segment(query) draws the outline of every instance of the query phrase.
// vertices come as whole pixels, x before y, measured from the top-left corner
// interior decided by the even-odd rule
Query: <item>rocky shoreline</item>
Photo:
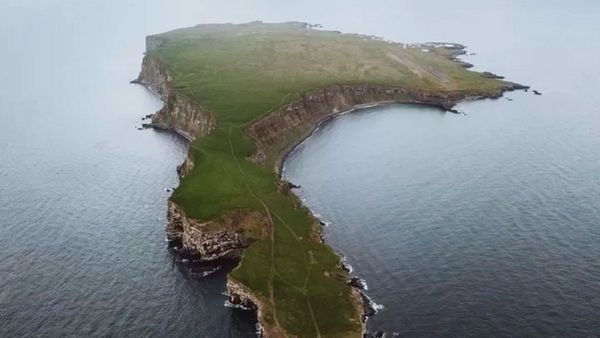
[[[276,110],[249,125],[245,130],[255,142],[257,150],[249,159],[263,166],[273,165],[279,176],[286,157],[323,123],[341,114],[366,107],[394,103],[407,103],[427,105],[454,112],[453,107],[459,102],[467,99],[500,98],[505,91],[529,88],[512,82],[505,87],[495,91],[474,91],[430,92],[398,87],[390,87],[375,85],[339,85],[304,94],[299,99]],[[180,253],[197,256],[201,262],[212,263],[224,259],[238,259],[253,240],[243,237],[243,230],[248,228],[257,229],[267,229],[265,216],[255,211],[241,210],[230,213],[217,220],[203,222],[187,217],[181,207],[168,200],[166,237],[178,246]],[[158,59],[147,55],[144,59],[139,77],[131,82],[143,85],[163,99],[164,106],[152,116],[148,127],[172,131],[191,141],[208,134],[215,128],[216,122],[213,114],[172,88],[172,79],[167,66]],[[227,291],[230,303],[257,311],[261,336],[276,337],[282,333],[280,328],[267,326],[262,318],[261,301],[244,285],[228,276]],[[352,286],[357,309],[363,322],[363,331],[366,335],[366,318],[376,312],[370,299],[364,294],[364,286],[357,277],[350,277],[346,284]],[[181,179],[193,169],[193,160],[189,156],[177,169]],[[155,41],[147,41],[148,50],[160,45]],[[271,149],[280,149],[274,158],[268,155]],[[449,57],[456,58],[464,48],[459,48]],[[289,135],[301,135],[301,138],[289,138]]]
[[[228,295],[230,303],[236,306],[244,309],[256,311],[257,319],[257,335],[260,337],[280,337],[284,336],[279,327],[268,325],[263,311],[262,301],[252,293],[252,291],[243,284],[228,276],[226,286],[226,294]]]
[[[166,233],[169,241],[180,243],[179,252],[198,256],[198,261],[205,263],[210,263],[224,259],[235,260],[239,259],[244,249],[251,245],[252,240],[244,237],[240,232],[227,230],[234,228],[240,228],[240,223],[248,223],[255,222],[249,218],[262,219],[262,215],[257,212],[247,212],[241,211],[232,213],[226,216],[219,222],[202,222],[186,217],[182,209],[171,201],[168,201]]]
[[[287,156],[300,144],[309,137],[324,123],[340,115],[362,109],[372,107],[396,103],[418,104],[432,107],[454,113],[462,113],[454,108],[456,104],[463,101],[483,99],[499,99],[505,92],[517,90],[528,90],[528,86],[510,82],[506,82],[506,86],[495,90],[448,91],[441,92],[419,90],[408,88],[365,84],[361,85],[339,85],[327,87],[316,91],[302,94],[299,99],[281,107],[256,121],[246,128],[246,132],[252,137],[257,147],[257,151],[249,158],[256,163],[265,166],[273,165],[276,173],[281,174],[283,164]],[[447,44],[452,46],[452,53],[447,57],[452,61],[463,64],[457,57],[466,53],[464,46],[457,44]],[[481,77],[491,78],[491,73],[496,79],[501,76],[488,72],[482,72]],[[268,149],[279,149],[275,158],[270,158]],[[290,134],[302,136],[299,138],[287,138]],[[423,46],[431,46],[431,43]]]
[[[163,130],[173,131],[191,142],[197,137],[201,137],[210,133],[215,127],[216,122],[212,114],[188,98],[173,89],[172,84],[173,80],[166,65],[157,58],[151,57],[144,57],[141,71],[137,79],[130,82],[142,85],[160,97],[164,104],[162,108],[151,116],[151,123],[144,124],[145,126]]]

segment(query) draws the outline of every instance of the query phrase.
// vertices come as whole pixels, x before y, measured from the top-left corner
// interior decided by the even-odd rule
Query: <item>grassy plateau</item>
[[[397,44],[366,36],[313,29],[302,23],[269,24],[252,23],[239,25],[227,24],[201,25],[159,34],[161,45],[148,51],[146,57],[158,59],[168,67],[174,90],[213,114],[217,125],[209,135],[197,138],[191,143],[189,152],[195,166],[181,181],[171,198],[190,218],[201,220],[217,220],[226,213],[238,210],[254,210],[263,213],[270,225],[265,229],[247,235],[257,240],[244,252],[241,262],[229,277],[249,288],[260,299],[266,325],[280,328],[281,335],[304,337],[361,337],[363,327],[352,288],[345,283],[349,275],[341,268],[340,259],[331,248],[319,240],[319,224],[294,194],[281,190],[281,181],[271,166],[262,166],[248,160],[256,149],[255,142],[244,132],[247,126],[277,109],[300,98],[301,94],[334,85],[357,84],[373,84],[436,92],[497,90],[507,84],[503,81],[487,78],[465,68],[451,58],[456,50],[439,45],[425,47]]]

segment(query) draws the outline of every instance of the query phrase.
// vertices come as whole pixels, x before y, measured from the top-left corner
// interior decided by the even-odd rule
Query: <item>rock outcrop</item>
[[[241,283],[230,277],[227,278],[227,294],[229,298],[229,302],[233,305],[242,307],[246,309],[251,309],[256,311],[258,322],[257,326],[258,326],[257,332],[260,337],[269,338],[285,337],[286,336],[278,325],[271,324],[269,320],[266,320],[266,315],[264,312],[264,307],[261,300],[249,289]]]
[[[180,246],[179,251],[183,254],[197,256],[200,262],[212,262],[223,259],[238,259],[245,248],[249,246],[256,238],[260,237],[260,229],[264,228],[265,217],[258,212],[240,210],[224,216],[220,219],[206,222],[202,222],[186,216],[181,207],[170,200],[168,204],[167,215],[167,238]],[[145,86],[160,97],[165,105],[151,117],[150,127],[173,131],[191,141],[197,137],[201,137],[211,132],[215,126],[214,116],[195,102],[173,89],[171,76],[168,67],[159,59],[151,55],[146,55],[143,60],[141,72],[134,82]],[[193,169],[193,160],[189,154],[177,170],[181,179]],[[147,52],[161,46],[163,40],[151,36],[147,38]]]
[[[155,35],[151,35],[146,37],[145,46],[146,44],[146,52],[148,52],[160,47],[164,45],[165,41],[164,39],[159,36]]]
[[[504,79],[504,77],[491,72],[485,71],[481,73],[480,73],[482,77],[493,79]]]
[[[198,104],[186,96],[182,95],[172,88],[172,79],[167,66],[156,57],[149,55],[145,55],[142,65],[142,69],[137,79],[132,82],[142,84],[161,97],[165,105],[151,117],[151,121],[148,125],[155,128],[175,131],[177,133],[190,141],[194,139],[208,134],[215,126],[215,120],[213,115]]]
[[[173,202],[169,200],[167,212],[167,239],[181,244],[180,253],[197,256],[200,262],[212,262],[224,259],[239,259],[244,249],[261,236],[261,229],[266,228],[266,219],[260,212],[240,210],[230,213],[215,221],[203,222],[187,217],[181,208]]]
[[[182,178],[192,171],[194,167],[194,163],[189,153],[188,154],[188,155],[182,164],[177,167],[177,172],[180,178]]]

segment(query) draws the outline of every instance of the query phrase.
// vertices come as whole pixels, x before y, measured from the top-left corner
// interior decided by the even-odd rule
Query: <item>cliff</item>
[[[218,220],[203,222],[187,217],[182,209],[175,202],[168,201],[166,233],[169,240],[179,245],[178,249],[181,254],[196,256],[198,261],[211,262],[223,259],[240,259],[243,249],[247,247],[252,243],[253,239],[244,235],[248,229],[252,229],[256,235],[255,229],[265,227],[260,225],[262,215],[256,212],[240,210],[231,213]],[[208,134],[215,126],[214,116],[199,105],[173,89],[173,80],[166,64],[156,57],[147,56],[143,59],[141,71],[137,79],[131,82],[143,85],[160,97],[164,103],[163,107],[150,117],[152,122],[146,126],[162,130],[171,130],[190,141]],[[177,170],[181,179],[193,170],[194,162],[189,154]],[[147,51],[157,48],[161,45],[162,39],[147,37]]]
[[[454,58],[463,52],[463,47],[455,44],[403,45],[363,36],[316,30],[297,24],[264,24],[259,22],[239,25],[201,25],[147,37],[147,50],[137,82],[158,94],[165,105],[152,116],[151,127],[171,130],[191,140],[189,153],[183,164],[177,168],[182,182],[168,201],[167,234],[169,239],[177,243],[180,252],[210,263],[223,259],[240,259],[239,264],[228,277],[227,290],[232,303],[256,310],[262,335],[266,337],[298,336],[345,337],[360,337],[364,331],[367,298],[363,296],[336,253],[322,241],[320,224],[277,174],[286,154],[305,138],[322,122],[338,114],[361,106],[396,102],[425,104],[449,111],[460,100],[499,97],[506,91],[525,87],[470,71]]]
[[[272,164],[278,172],[286,154],[311,133],[321,122],[344,112],[363,105],[393,103],[407,103],[431,105],[444,110],[451,110],[456,103],[467,98],[496,98],[502,96],[504,91],[518,89],[519,85],[508,85],[495,91],[476,91],[430,92],[397,87],[364,84],[360,85],[338,85],[303,94],[300,99],[283,106],[249,125],[246,130],[256,144],[256,150],[251,157],[253,161],[263,166]],[[216,221],[202,222],[186,216],[184,210],[172,201],[168,201],[167,234],[169,240],[179,242],[181,254],[197,256],[200,261],[211,262],[223,259],[240,259],[245,248],[264,235],[249,237],[244,234],[250,229],[256,234],[269,227],[264,213],[242,210],[236,211]],[[172,130],[193,141],[192,135],[204,136],[214,129],[215,122],[211,114],[171,89],[171,78],[166,67],[157,59],[145,57],[138,81],[165,98],[165,106],[153,116],[153,127]],[[265,337],[279,337],[284,335],[279,327],[265,321],[263,308],[265,303],[248,288],[233,278],[228,278],[227,291],[231,303],[256,310],[261,334]],[[365,313],[370,312],[368,300],[357,287],[352,298],[360,315],[365,320]],[[189,155],[177,170],[182,178],[193,170],[193,160]]]
[[[267,321],[266,315],[264,310],[269,300],[261,299],[247,287],[242,283],[230,277],[227,280],[226,288],[230,303],[236,306],[239,306],[245,309],[250,309],[256,311],[258,322],[258,334],[262,337],[284,337],[285,334],[278,325],[275,325],[268,320]]]
[[[492,91],[480,91],[476,90],[462,91],[421,91],[408,88],[365,84],[361,85],[338,85],[325,88],[321,90],[309,93],[304,93],[300,99],[282,107],[255,122],[247,128],[247,132],[253,139],[257,146],[256,152],[250,158],[255,162],[262,165],[275,165],[275,170],[279,171],[285,156],[292,149],[301,141],[309,135],[319,123],[333,117],[338,114],[358,107],[376,104],[403,103],[424,104],[450,111],[454,105],[460,101],[470,98],[496,98],[502,96],[503,92],[524,87],[510,82],[505,86]]]
[[[167,211],[167,225],[166,230],[168,239],[179,244],[179,253],[187,255],[196,256],[198,260],[206,263],[226,259],[236,260],[240,258],[244,249],[248,247],[252,242],[261,237],[261,231],[266,228],[264,216],[259,212],[243,210],[239,210],[226,214],[218,220],[203,222],[187,217],[182,209],[170,200]],[[253,237],[246,236],[252,232]]]
[[[138,77],[134,82],[145,86],[158,95],[163,100],[164,105],[159,111],[152,115],[151,123],[148,126],[159,129],[172,130],[190,141],[198,137],[206,136],[215,126],[215,119],[213,115],[205,109],[185,96],[173,89],[173,79],[166,64],[156,57],[147,55],[143,60],[142,69]],[[148,48],[156,48],[161,43],[154,39],[149,39],[151,46]]]
[[[166,231],[168,240],[175,243],[179,254],[193,257],[197,261],[207,263],[217,262],[224,259],[231,260],[240,260],[244,250],[257,240],[265,237],[264,231],[269,228],[267,217],[264,213],[250,210],[236,210],[211,221],[201,221],[187,216],[182,208],[170,199],[168,202]],[[348,88],[336,86],[304,97],[301,101],[295,102],[252,124],[249,129],[256,138],[257,149],[263,149],[262,144],[271,144],[293,129],[306,129],[308,125],[314,127],[322,117],[332,115],[356,104],[372,102],[394,101],[389,89],[381,87],[373,88],[366,86]],[[143,61],[140,75],[134,82],[143,85],[161,97],[165,103],[163,107],[153,115],[150,127],[165,130],[171,130],[191,141],[206,135],[216,127],[213,115],[172,88],[172,78],[166,65],[157,58],[146,56]],[[270,301],[255,295],[250,288],[230,276],[226,286],[230,302],[243,308],[256,310],[260,335],[264,337],[281,337],[286,335],[279,324],[266,319],[273,315],[264,309]],[[364,331],[365,313],[369,311],[369,304],[367,299],[358,288],[353,287],[351,299],[358,317],[363,319],[360,331]],[[190,153],[178,168],[178,174],[182,179],[194,169],[194,161]],[[297,119],[288,119],[281,115],[291,109],[296,113]],[[319,228],[312,237],[317,241],[322,243],[321,232]],[[278,185],[286,188],[285,195],[290,193],[289,186],[283,182]],[[326,103],[321,98],[334,96],[337,98]],[[392,89],[395,94],[402,95],[402,91]]]

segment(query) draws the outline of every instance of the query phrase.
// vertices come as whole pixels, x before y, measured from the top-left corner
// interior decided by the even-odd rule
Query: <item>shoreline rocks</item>
[[[261,165],[267,165],[266,148],[283,145],[281,154],[275,161],[275,171],[279,173],[285,157],[297,144],[310,135],[319,124],[343,112],[371,105],[395,103],[410,103],[434,106],[446,111],[457,112],[452,108],[457,102],[470,98],[499,98],[506,91],[529,88],[518,84],[509,83],[504,87],[494,91],[427,92],[406,88],[372,85],[341,85],[331,86],[312,93],[306,93],[298,100],[280,108],[251,124],[246,130],[257,145],[257,150],[250,159]],[[210,264],[222,260],[239,259],[245,250],[254,240],[245,236],[245,231],[249,226],[255,230],[268,228],[264,215],[255,211],[241,210],[225,215],[221,219],[203,222],[187,217],[181,208],[170,199],[168,203],[166,232],[170,245],[176,248],[178,254],[198,262]],[[143,85],[161,97],[165,105],[154,114],[145,117],[151,119],[151,123],[145,123],[144,127],[173,131],[190,141],[208,134],[215,128],[216,122],[213,115],[202,107],[173,89],[168,69],[159,59],[146,54],[138,79],[131,82]],[[264,310],[258,297],[242,284],[228,277],[227,290],[230,302],[256,311],[260,335],[268,337],[276,337],[282,334],[280,327],[269,327],[264,320]],[[365,285],[359,278],[351,276],[347,282],[352,288],[365,333],[366,319],[377,312],[375,305],[364,292]],[[193,169],[193,161],[189,156],[176,170],[182,178]],[[164,42],[154,39],[147,39],[147,52],[158,47]],[[305,136],[282,145],[290,133]],[[456,44],[454,55],[464,54],[464,47]],[[287,181],[286,192],[300,187]],[[468,63],[454,59],[464,67],[472,67]],[[343,265],[350,275],[351,269]]]
[[[164,130],[174,131],[189,141],[193,141],[197,137],[207,135],[215,128],[216,122],[212,114],[188,98],[180,94],[172,88],[172,78],[169,74],[167,66],[158,59],[147,54],[142,61],[142,69],[137,79],[132,81],[132,83],[143,85],[156,94],[163,100],[164,104],[162,108],[153,114],[144,116],[151,119],[151,123],[144,124],[145,126]]]
[[[261,300],[256,296],[245,286],[229,276],[228,275],[226,286],[226,293],[229,298],[229,302],[234,305],[254,310],[257,316],[257,336],[267,338],[276,337],[283,337],[285,336],[279,327],[269,325],[265,319],[265,314],[262,306],[261,305]]]
[[[245,236],[243,230],[244,224],[240,223],[248,222],[249,218],[261,219],[263,216],[257,212],[247,212],[239,211],[225,217],[222,224],[211,221],[203,223],[187,217],[179,206],[168,200],[166,233],[167,232],[167,240],[180,243],[179,253],[195,256],[197,255],[197,260],[203,262],[212,262],[225,259],[234,260],[241,258],[244,249],[251,245],[254,240]]]
[[[501,76],[491,72],[485,71],[481,73],[480,73],[482,77],[493,79],[504,79],[504,76]]]
[[[508,82],[506,86],[493,91],[478,91],[429,92],[397,87],[391,87],[375,85],[338,85],[325,88],[317,92],[305,94],[298,100],[280,108],[260,119],[246,128],[246,132],[251,136],[257,146],[256,152],[249,159],[260,165],[274,165],[276,172],[280,175],[283,162],[288,154],[305,139],[322,123],[342,113],[365,107],[384,104],[399,103],[421,104],[436,107],[445,111],[462,113],[452,108],[456,103],[472,98],[500,98],[504,92],[509,91],[528,88],[522,85]],[[283,150],[278,158],[267,158],[268,149],[272,147]],[[304,135],[298,140],[289,141],[288,134]]]

